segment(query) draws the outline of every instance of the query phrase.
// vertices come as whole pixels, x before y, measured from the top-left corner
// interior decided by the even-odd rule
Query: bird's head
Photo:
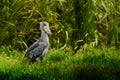
[[[52,34],[50,28],[49,27],[49,23],[47,22],[40,22],[40,29],[42,30],[46,33],[51,35]]]

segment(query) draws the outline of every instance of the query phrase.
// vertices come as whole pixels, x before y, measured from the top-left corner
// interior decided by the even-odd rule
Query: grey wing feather
[[[34,57],[39,57],[43,52],[46,46],[43,44],[39,44],[36,48],[29,52],[32,53]]]
[[[26,52],[25,57],[29,57],[30,55],[30,53],[29,52],[33,50],[37,47],[39,46],[38,41],[37,41],[31,45]]]
[[[37,40],[36,42],[31,45],[28,49],[26,53],[26,54],[33,50],[34,49],[39,46],[39,44]]]
[[[41,42],[37,42],[32,45],[30,47],[26,53],[25,58],[26,56],[29,60],[30,59],[31,62],[35,61],[37,57],[41,56],[43,52],[46,47],[45,43]]]

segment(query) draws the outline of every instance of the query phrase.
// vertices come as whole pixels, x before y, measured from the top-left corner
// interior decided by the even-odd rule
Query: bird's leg
[[[40,57],[41,62],[43,59],[43,57]]]
[[[42,63],[43,57],[38,56],[40,57],[37,58],[37,62],[38,62]]]
[[[34,57],[30,58],[29,62],[33,64],[36,60],[37,59],[33,56]]]

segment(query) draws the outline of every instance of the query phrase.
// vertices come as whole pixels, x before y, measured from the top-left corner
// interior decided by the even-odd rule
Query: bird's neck
[[[43,42],[49,43],[48,35],[42,30],[41,31],[41,35],[40,40],[45,41]]]

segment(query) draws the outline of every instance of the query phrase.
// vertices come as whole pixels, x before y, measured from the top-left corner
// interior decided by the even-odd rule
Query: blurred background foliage
[[[11,45],[12,49],[21,50],[19,51],[25,50],[34,42],[39,39],[40,33],[39,26],[38,22],[43,21],[48,21],[50,25],[51,30],[53,34],[50,38],[50,44],[51,48],[56,48],[65,49],[68,51],[76,51],[82,48],[85,48],[89,46],[97,47],[112,46],[116,46],[118,49],[120,46],[120,0],[2,0],[0,3],[0,45],[2,46],[6,46]]]

